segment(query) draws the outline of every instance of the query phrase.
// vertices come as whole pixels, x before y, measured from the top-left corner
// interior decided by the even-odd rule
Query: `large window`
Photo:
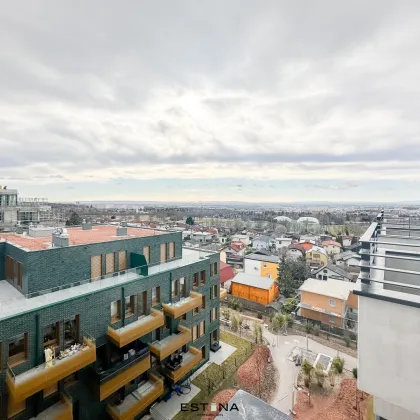
[[[205,333],[205,321],[201,321],[199,325],[199,337],[202,337]]]
[[[170,242],[169,245],[169,259],[174,259],[175,257],[175,242]]]
[[[218,287],[217,285],[213,285],[211,289],[211,299],[213,299],[217,298],[218,294]]]
[[[26,361],[28,353],[27,354],[28,344],[28,334],[24,333],[15,337],[14,339],[9,342],[9,346],[8,363],[11,367],[18,365]]]
[[[107,253],[105,257],[105,274],[110,274],[114,272],[115,271],[114,262],[115,258],[114,253]]]
[[[160,261],[161,263],[165,263],[167,260],[167,245],[168,244],[164,243],[160,245]]]
[[[125,298],[125,317],[127,318],[132,316],[135,314],[136,306],[136,299],[134,295],[133,295]]]
[[[102,274],[102,270],[101,257],[100,255],[96,256],[91,256],[91,278],[92,280],[96,280],[100,278]]]
[[[213,322],[217,320],[218,319],[217,314],[217,308],[215,307],[216,308],[212,308],[211,312],[211,316],[210,318],[211,322]]]
[[[21,288],[22,288],[22,267],[21,263],[8,256],[6,256],[6,262],[5,260],[6,270],[5,275],[7,280],[11,281],[12,282],[17,286]]]
[[[194,273],[193,282],[193,287],[199,287],[199,275],[201,274],[197,273]]]
[[[143,291],[143,292],[137,295],[137,316],[147,315],[148,311],[148,302],[147,291]],[[159,299],[160,297],[160,287],[159,289]]]
[[[143,246],[143,254],[145,257],[147,264],[151,263],[150,262],[150,248],[149,246],[145,246],[144,248]]]
[[[200,274],[201,284],[205,284],[206,282],[206,271],[204,270],[200,272]]]
[[[77,315],[72,318],[65,321],[64,324],[64,348],[68,348],[77,342],[79,342],[79,333],[80,319],[79,315]]]
[[[160,303],[160,286],[159,286],[152,288],[152,306],[154,306]]]
[[[111,302],[110,308],[111,310],[111,322],[114,323],[115,323],[121,320],[121,302],[122,301],[119,300]]]
[[[43,344],[44,348],[46,347],[55,346],[59,346],[59,322],[57,322],[52,324],[45,327],[44,326],[43,337]]]
[[[218,266],[217,262],[211,264],[211,275],[214,276],[218,274]]]
[[[180,296],[182,297],[186,297],[186,281],[184,277],[180,278],[179,280]]]
[[[118,259],[120,260],[118,261],[119,267],[119,271],[126,270],[127,268],[127,252],[125,251],[119,251]]]
[[[179,279],[174,279],[176,280],[172,280],[171,291],[172,299],[176,299],[179,295]]]

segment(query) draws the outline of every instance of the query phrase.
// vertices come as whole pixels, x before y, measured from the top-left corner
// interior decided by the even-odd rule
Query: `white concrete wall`
[[[409,420],[420,420],[420,416],[416,414],[411,413],[406,410],[402,408],[389,403],[378,398],[374,396],[374,412],[376,415],[388,420],[402,420],[400,419]]]
[[[420,416],[419,392],[420,388],[420,359],[419,355],[420,343],[420,309],[375,299],[359,296],[358,351],[358,387],[362,390],[369,393],[382,400]],[[395,418],[396,420],[409,418],[404,416]],[[389,420],[394,420],[389,416],[383,416]]]
[[[268,242],[259,240],[255,240],[252,242],[252,246],[253,248],[258,250],[263,249],[268,249],[269,245]]]
[[[275,243],[276,250],[279,250],[284,247],[288,247],[291,243],[292,242],[292,238],[276,238]]]
[[[260,275],[260,261],[258,261],[244,258],[244,272],[247,274],[256,275]]]

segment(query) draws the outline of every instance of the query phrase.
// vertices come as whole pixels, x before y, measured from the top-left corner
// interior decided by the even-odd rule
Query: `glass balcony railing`
[[[60,380],[96,361],[96,345],[94,339],[85,334],[81,344],[60,353],[60,355],[52,360],[51,364],[44,363],[17,375],[9,365],[6,380],[9,390],[12,395],[14,400],[21,401],[42,390],[56,383]]]
[[[107,405],[107,411],[111,418],[115,420],[130,420],[134,418],[148,407],[164,393],[164,383],[163,378],[152,372],[148,381],[140,385],[137,390],[128,395],[124,400],[120,401],[117,396],[110,401]]]
[[[202,294],[194,292],[190,292],[190,296],[183,298],[176,302],[171,303],[163,304],[162,305],[164,312],[171,316],[173,318],[178,318],[195,308],[200,307],[202,303]]]
[[[65,394],[61,394],[61,400],[47,409],[42,412],[37,416],[32,418],[34,420],[69,420],[73,419],[73,407],[71,398]]]
[[[164,371],[165,375],[174,383],[178,382],[183,378],[194,368],[200,363],[202,359],[202,355],[201,351],[193,347],[190,347],[188,352],[182,355],[183,356],[183,360],[179,367],[175,370],[169,369],[171,368],[166,367]]]
[[[165,322],[164,315],[161,311],[152,308],[150,315],[140,317],[135,321],[123,327],[116,329],[111,325],[108,328],[108,337],[116,346],[121,348],[135,340],[163,326]]]
[[[151,352],[159,358],[163,359],[167,357],[191,341],[192,337],[190,329],[183,326],[178,326],[178,332],[167,337],[162,340],[153,342],[154,343],[149,344]]]

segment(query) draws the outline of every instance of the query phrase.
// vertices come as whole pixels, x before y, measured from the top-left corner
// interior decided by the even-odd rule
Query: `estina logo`
[[[200,403],[193,403],[189,404],[183,403],[181,405],[181,411],[194,412],[200,411],[200,410],[204,412],[210,405],[210,409],[212,412],[227,411],[239,411],[239,409],[236,404],[237,403],[228,404],[230,403],[225,404],[217,403],[213,402],[211,403],[204,402]]]

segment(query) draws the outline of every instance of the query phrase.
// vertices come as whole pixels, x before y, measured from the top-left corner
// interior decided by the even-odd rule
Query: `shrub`
[[[283,308],[283,312],[287,314],[291,314],[290,313],[295,311],[296,308],[298,303],[296,299],[291,298],[287,298],[284,303]]]
[[[231,299],[228,304],[228,307],[233,309],[236,310],[238,309],[239,304],[237,300],[235,299]]]
[[[315,325],[313,329],[313,333],[315,336],[319,336],[320,331],[320,327],[317,325]]]
[[[351,343],[350,339],[347,335],[346,337],[345,335],[344,340],[346,347],[350,347],[350,343]]]
[[[259,318],[257,319],[262,319],[263,317],[262,313],[258,313],[257,317]]]
[[[323,386],[325,379],[325,373],[324,373],[322,365],[318,363],[316,366],[315,370],[315,374],[317,381],[317,383],[319,387],[323,387]]]
[[[341,374],[343,370],[344,364],[344,359],[341,358],[337,356],[336,358],[335,356],[332,362],[332,368],[336,373]]]
[[[231,327],[232,331],[237,332],[239,327],[239,321],[238,317],[234,315],[232,318],[231,323]]]
[[[231,319],[230,318],[230,317],[231,314],[229,310],[223,310],[222,312],[222,316],[227,320]]]
[[[290,328],[292,328],[294,323],[294,318],[291,314],[287,314],[285,317],[285,321],[287,322],[287,326]]]
[[[238,303],[237,308],[239,311],[240,312],[242,312],[243,309],[243,305],[240,303]]]
[[[357,368],[353,368],[352,371],[354,378],[356,378],[356,380],[358,376],[358,372]]]
[[[302,363],[302,370],[305,375],[305,379],[304,380],[305,386],[309,388],[311,380],[311,374],[313,370],[313,368],[312,364],[305,359]]]
[[[314,324],[312,322],[308,321],[307,322],[305,326],[305,330],[307,333],[311,333],[314,327]]]
[[[350,340],[355,341],[356,341],[357,337],[355,333],[354,332],[350,332],[349,335]]]

